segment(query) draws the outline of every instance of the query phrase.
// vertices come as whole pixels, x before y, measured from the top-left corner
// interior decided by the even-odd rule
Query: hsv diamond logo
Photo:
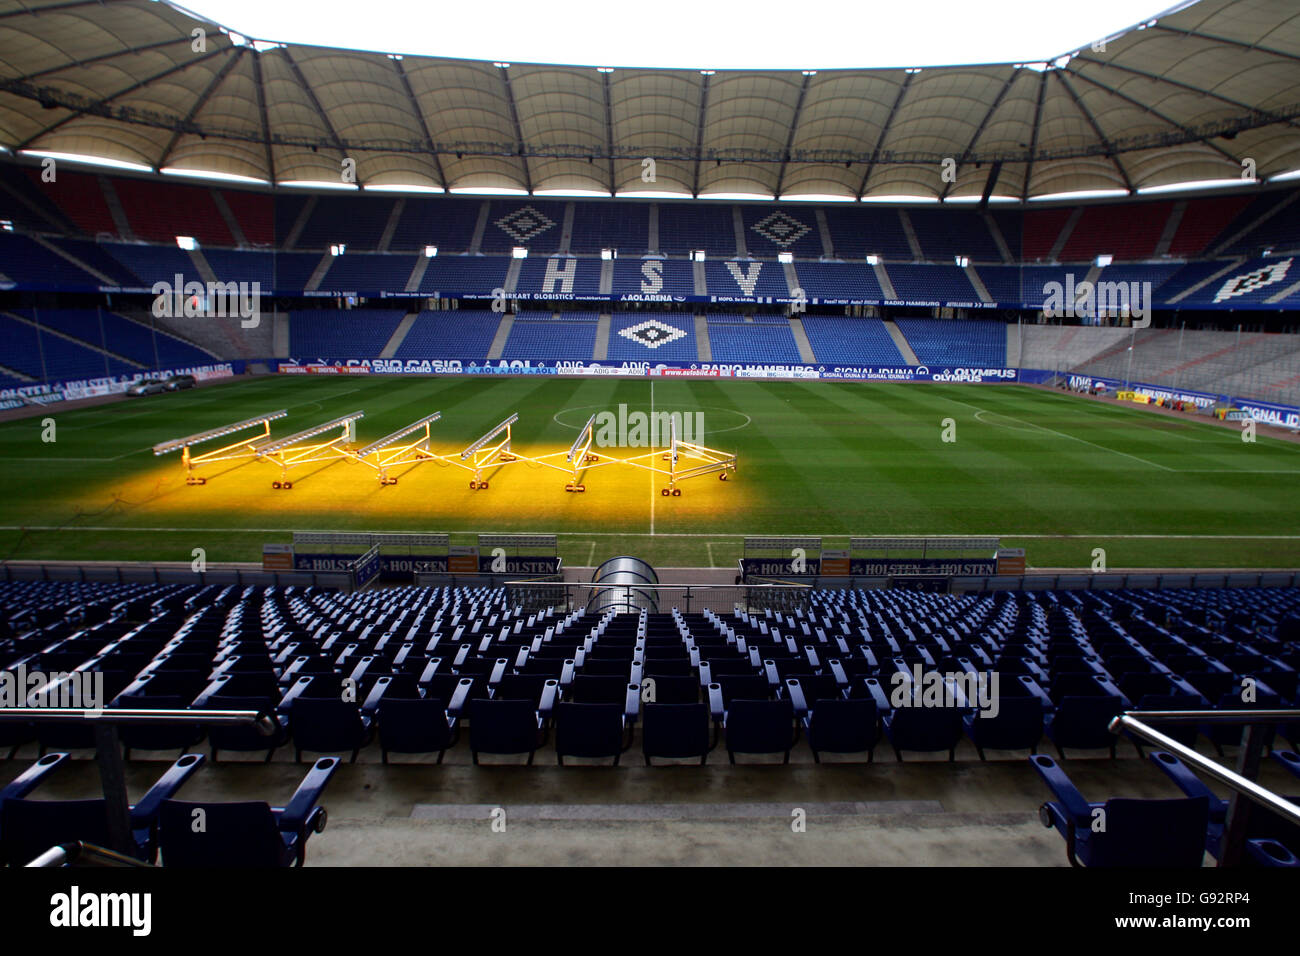
[[[554,221],[529,205],[516,210],[497,220],[495,224],[514,239],[522,243],[526,242],[554,226]]]
[[[810,227],[782,211],[777,211],[765,217],[750,227],[757,233],[782,248],[786,248],[793,244],[810,231]]]
[[[619,335],[631,341],[636,342],[650,349],[654,349],[682,338],[687,334],[684,330],[667,324],[656,319],[652,319],[620,330]]]
[[[1212,300],[1217,303],[1231,298],[1248,294],[1260,288],[1283,281],[1293,260],[1290,258],[1231,277],[1225,281]]]

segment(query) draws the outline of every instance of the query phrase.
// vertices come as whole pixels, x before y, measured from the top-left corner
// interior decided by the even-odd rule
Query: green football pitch
[[[294,530],[451,532],[455,544],[476,532],[557,532],[565,565],[591,565],[615,554],[637,554],[659,567],[735,567],[744,534],[821,534],[827,547],[847,546],[847,535],[999,535],[1006,546],[1023,546],[1033,567],[1091,568],[1102,550],[1109,568],[1160,567],[1247,568],[1300,566],[1300,511],[1296,502],[1300,446],[1265,436],[1247,443],[1239,430],[1029,387],[691,380],[340,376],[255,378],[0,423],[0,558],[190,561],[196,547],[211,561],[258,561],[263,542],[289,541]],[[432,426],[433,450],[452,456],[511,413],[519,413],[513,448],[530,457],[565,451],[591,413],[625,411],[700,413],[702,444],[738,455],[738,472],[724,483],[714,475],[683,482],[681,497],[662,497],[662,477],[621,464],[588,472],[585,494],[565,493],[563,473],[521,460],[493,472],[488,490],[470,490],[468,471],[434,461],[399,470],[400,483],[382,488],[369,467],[349,460],[303,466],[292,473],[293,491],[271,490],[280,470],[258,459],[219,463],[201,470],[208,484],[187,487],[178,454],[155,457],[153,444],[284,408],[289,414],[271,427],[280,437],[361,409],[357,443],[366,444],[437,410],[444,417]],[[622,458],[646,451],[630,448],[596,450]]]

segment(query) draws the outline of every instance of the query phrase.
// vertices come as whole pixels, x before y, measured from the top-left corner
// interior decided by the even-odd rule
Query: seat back
[[[427,753],[444,751],[451,744],[451,732],[447,719],[445,702],[434,698],[390,698],[386,696],[381,700],[377,711],[381,746],[386,751],[397,753]]]
[[[1208,800],[1204,797],[1162,800],[1111,799],[1104,804],[1105,828],[1102,832],[1085,831],[1087,836],[1076,844],[1076,857],[1089,867],[1199,867],[1203,860],[1208,819]]]
[[[858,753],[870,750],[880,738],[878,707],[873,699],[824,699],[815,702],[809,721],[808,731],[809,747],[816,752],[845,753]]]
[[[734,700],[728,709],[726,725],[727,749],[734,753],[782,753],[790,750],[794,742],[794,716],[792,702],[788,699],[775,700]]]
[[[159,843],[162,865],[169,867],[286,867],[292,858],[270,807],[265,802],[201,803],[167,800],[161,804],[159,820]]]
[[[642,744],[645,756],[668,758],[704,757],[709,749],[709,714],[707,706],[702,703],[669,704],[665,703],[647,703],[643,708]]]
[[[555,708],[555,747],[557,755],[590,758],[618,756],[622,752],[624,728],[621,704],[561,702]]]
[[[471,701],[469,706],[471,750],[477,753],[502,754],[532,753],[538,748],[538,727],[536,702],[524,700],[478,698]]]

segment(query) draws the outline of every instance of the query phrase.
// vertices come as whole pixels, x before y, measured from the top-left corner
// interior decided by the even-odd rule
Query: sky
[[[398,53],[526,63],[702,69],[838,69],[1043,61],[1081,48],[1173,9],[1174,0],[859,0],[704,0],[563,0],[557,3],[528,0],[447,3],[427,0],[359,0],[323,4],[318,0],[182,0],[176,4],[253,39]]]

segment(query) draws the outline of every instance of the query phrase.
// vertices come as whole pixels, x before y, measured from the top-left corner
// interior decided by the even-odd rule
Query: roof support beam
[[[711,75],[705,73],[702,77],[699,110],[697,122],[697,130],[692,191],[692,196],[698,199],[705,123]]]
[[[909,71],[900,86],[891,110],[885,122],[882,126],[874,148],[863,175],[857,197],[859,201],[865,194],[869,180],[891,125],[902,103],[906,93],[915,74]]]
[[[603,82],[603,91],[607,157],[608,155],[608,184],[610,195],[614,197],[616,190],[616,173],[614,156],[612,106],[612,91],[611,74],[604,71],[601,75]]]
[[[342,141],[329,118],[295,60],[287,47],[282,46],[276,49],[284,58],[290,70],[307,97],[328,135],[331,142],[339,151],[341,155],[346,155],[346,149]]]
[[[110,60],[118,57],[139,54],[175,44],[184,43],[188,45],[192,42],[192,36],[185,36],[115,51],[82,60],[74,60],[17,78],[21,81],[30,81],[76,67],[83,67]]]
[[[1075,76],[1119,98],[1144,111],[1186,134],[1195,141],[1199,138],[1193,136],[1191,131],[1179,123],[1150,106],[1139,101],[1099,81],[1072,70],[1067,65],[1066,69]],[[1221,154],[1239,168],[1240,164],[1239,159],[1208,139],[1201,137],[1200,141]]]
[[[1022,185],[1021,202],[1027,201],[1033,165],[1040,131],[1042,108],[1044,100],[1048,73],[1045,71],[1040,74],[1040,86],[1037,99],[1027,161]]]
[[[517,144],[517,155],[521,166],[525,187],[530,196],[534,191],[527,156],[526,146],[509,75],[509,65],[498,67],[503,82]]]
[[[1149,28],[1224,44],[1247,50],[1254,50],[1300,63],[1300,56],[1276,49],[1216,35],[1203,33],[1199,31],[1175,28],[1162,23],[1158,23]]]
[[[1212,91],[1163,76],[1116,63],[1099,60],[1084,56],[1073,57],[1073,62],[1081,61],[1088,64],[1118,70],[1153,81],[1173,86],[1195,94],[1215,99],[1242,110],[1253,112],[1258,110],[1250,105],[1221,95]],[[1279,117],[1276,121],[1295,127],[1300,125],[1289,119]],[[1273,115],[1263,111],[1257,111],[1266,116]]]
[[[439,158],[438,152],[433,142],[423,113],[403,66],[401,58],[391,58],[394,66],[414,115],[418,121],[420,130],[427,146],[439,179],[439,184],[444,190],[448,188],[448,183]]]
[[[67,116],[44,128],[13,147],[15,152],[28,147],[34,142],[51,133],[68,123],[88,113],[96,113],[109,103],[159,80],[193,67],[225,52],[225,47],[195,58],[186,60],[160,72],[138,81],[106,97],[74,110]]]
[[[1001,172],[1003,164],[1002,161],[996,161],[992,165],[988,174],[979,205],[980,210],[988,208],[989,201]]]
[[[959,168],[967,161],[977,142],[1012,85],[1020,75],[1023,68],[1019,67],[1013,69],[1000,91],[983,118],[957,163]],[[945,183],[940,199],[945,199],[955,183],[955,181]]]
[[[260,119],[268,183],[276,184],[276,172],[267,110],[261,59],[261,54],[255,52],[253,59],[254,83]]]
[[[233,69],[241,60],[246,49],[245,47],[231,47],[232,54],[197,99],[183,121],[182,126],[173,133],[155,165],[159,169],[163,168],[166,162],[182,135],[182,130],[190,126],[198,114],[214,92],[224,81]]]
[[[103,6],[115,0],[69,0],[69,2],[48,5],[34,10],[24,4],[13,10],[0,13],[0,19],[23,15],[41,15],[55,12],[59,12],[86,6]],[[116,0],[118,2],[127,2],[127,0]]]
[[[1123,180],[1127,189],[1132,194],[1135,190],[1134,183],[1114,151],[1111,143],[1101,130],[1094,116],[1088,109],[1066,77],[1058,71],[1058,80],[1071,97],[1076,107],[1088,122],[1098,139],[1106,149],[1106,154]]]
[[[797,132],[802,109],[811,80],[811,74],[805,71],[793,114],[783,159],[779,168],[774,198],[779,199],[782,193],[784,178]]]

